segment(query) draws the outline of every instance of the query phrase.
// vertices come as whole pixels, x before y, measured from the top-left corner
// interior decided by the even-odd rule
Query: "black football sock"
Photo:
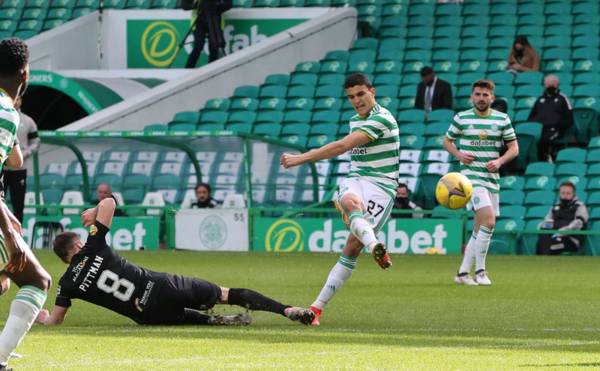
[[[263,295],[253,290],[241,288],[229,288],[228,304],[241,306],[250,310],[265,311],[281,314],[285,316],[284,310],[290,306],[285,305]]]

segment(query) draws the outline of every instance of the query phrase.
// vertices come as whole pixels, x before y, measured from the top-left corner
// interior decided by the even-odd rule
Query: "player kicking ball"
[[[444,148],[461,162],[461,173],[467,177],[473,184],[473,191],[470,203],[475,213],[473,232],[466,247],[462,263],[454,280],[458,284],[472,286],[480,285],[487,286],[492,285],[486,271],[486,258],[495,225],[496,218],[499,214],[499,168],[518,156],[519,151],[517,138],[508,115],[491,109],[491,104],[494,99],[494,83],[489,80],[479,80],[473,83],[471,97],[474,108],[456,114],[444,140]],[[504,143],[508,149],[501,157],[499,153]],[[474,264],[475,274],[474,279],[469,275]]]
[[[398,186],[399,162],[399,133],[398,126],[392,114],[376,102],[374,88],[366,75],[358,73],[347,76],[344,85],[345,93],[357,114],[350,119],[350,133],[342,139],[325,145],[321,147],[299,155],[283,154],[281,158],[282,167],[288,168],[310,162],[333,158],[349,151],[351,158],[351,170],[347,177],[340,183],[336,207],[341,209],[344,221],[350,228],[351,233],[339,259],[330,272],[326,282],[320,293],[310,308],[316,315],[312,325],[320,325],[319,318],[325,306],[350,277],[355,267],[357,258],[364,246],[370,251],[378,265],[383,269],[388,269],[392,264],[384,244],[377,240],[376,234],[388,219],[393,206],[395,191]]]
[[[19,289],[10,306],[8,317],[0,335],[0,371],[8,370],[7,364],[11,354],[28,332],[45,301],[51,284],[51,277],[40,264],[31,250],[20,236],[20,224],[7,208],[4,202],[0,200],[0,230],[2,234],[0,241],[0,295],[9,290],[11,280]],[[29,76],[29,53],[27,45],[21,40],[16,38],[0,40],[0,172],[5,163],[15,167],[20,167],[23,161],[19,148],[15,143],[15,138],[19,123],[19,115],[14,106],[14,100],[25,92]]]
[[[294,321],[309,325],[315,316],[309,309],[287,306],[250,289],[220,287],[210,282],[195,278],[151,271],[131,263],[118,255],[106,243],[105,237],[110,228],[116,204],[113,198],[108,198],[101,201],[96,208],[86,210],[82,214],[82,223],[89,228],[89,235],[85,244],[74,232],[65,232],[56,237],[53,243],[53,249],[60,259],[70,265],[60,280],[54,308],[51,313],[44,309],[38,317],[37,322],[48,325],[62,324],[73,299],[80,299],[103,307],[130,318],[139,324],[154,325],[248,325],[252,319],[246,314],[231,316],[212,316],[198,312],[212,308],[216,303],[236,305],[252,310],[266,311],[280,314]]]

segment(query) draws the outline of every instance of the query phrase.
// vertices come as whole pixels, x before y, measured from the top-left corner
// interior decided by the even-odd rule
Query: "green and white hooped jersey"
[[[359,177],[375,184],[394,197],[398,185],[399,167],[399,130],[396,120],[388,110],[376,104],[366,118],[362,118],[357,114],[350,119],[350,133],[360,131],[366,134],[372,141],[363,146],[354,148],[350,151],[351,165],[348,177]]]
[[[2,171],[5,162],[13,147],[18,126],[20,122],[20,116],[14,107],[12,99],[7,94],[4,90],[0,89],[0,171]],[[9,254],[5,247],[3,236],[0,231],[0,270],[3,269],[9,260]]]
[[[508,115],[492,109],[488,117],[479,116],[473,108],[456,114],[446,134],[449,139],[454,140],[461,152],[473,155],[475,159],[470,165],[461,164],[461,173],[468,177],[474,185],[483,187],[493,193],[499,193],[499,172],[489,172],[486,167],[487,162],[498,159],[503,142],[515,141],[517,138]]]

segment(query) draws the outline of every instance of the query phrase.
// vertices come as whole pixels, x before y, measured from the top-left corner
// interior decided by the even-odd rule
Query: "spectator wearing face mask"
[[[507,69],[511,72],[518,73],[518,72],[539,71],[540,67],[540,60],[539,56],[535,50],[530,44],[526,36],[517,36],[514,41],[512,49],[508,59],[508,65]]]
[[[538,146],[538,161],[551,161],[553,157],[553,142],[557,139],[563,136],[566,131],[573,125],[573,113],[571,104],[568,98],[559,89],[559,80],[557,76],[553,75],[547,75],[544,80],[544,94],[537,99],[529,115],[528,120],[539,122],[543,124],[542,134]]]
[[[418,205],[410,200],[410,192],[407,185],[403,183],[400,183],[396,190],[396,196],[394,202],[394,209],[399,210],[423,210]],[[402,214],[397,214],[396,217],[399,218],[421,218],[424,216],[419,213],[408,214],[404,213]]]
[[[204,183],[200,183],[196,186],[195,191],[197,199],[197,202],[191,205],[192,208],[214,208],[218,206],[217,202],[212,198],[211,193],[211,188],[209,184]]]
[[[435,76],[434,70],[430,67],[423,67],[420,72],[421,80],[417,88],[417,94],[415,98],[415,103],[414,107],[418,109],[423,109],[427,116],[432,110],[441,109],[452,109],[452,90],[449,83]]]
[[[550,209],[541,226],[542,229],[553,229],[561,231],[568,230],[582,230],[586,229],[588,218],[588,212],[586,207],[576,196],[576,189],[574,184],[568,181],[561,184],[559,191],[559,195],[560,201]],[[553,235],[545,234],[540,235],[537,247],[537,255],[555,255],[564,252],[577,252],[580,248],[584,236],[568,235],[562,235],[558,233]]]

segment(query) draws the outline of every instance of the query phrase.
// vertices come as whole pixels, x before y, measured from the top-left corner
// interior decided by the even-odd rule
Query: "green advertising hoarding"
[[[143,247],[146,249],[159,249],[159,217],[141,216],[143,217],[115,217],[108,235],[108,244],[116,250],[135,250]],[[61,223],[66,231],[72,231],[87,239],[88,229],[83,226],[79,215],[66,215],[64,216],[43,217],[43,221],[51,221]],[[29,241],[29,237],[32,233],[36,219],[35,216],[24,216],[23,228],[26,241]],[[39,227],[36,232],[36,239],[41,239],[41,230]],[[37,247],[41,246],[41,241],[34,241],[33,246]],[[45,249],[51,246],[44,246]]]
[[[257,217],[254,221],[254,236],[253,245],[254,251],[279,252],[340,252],[343,248],[350,232],[340,219],[316,218],[308,218],[286,219]],[[388,251],[393,254],[460,254],[463,240],[463,221],[459,219],[392,219],[387,222],[379,233],[378,238],[386,244]]]
[[[193,33],[188,36],[184,47],[180,51],[178,47],[190,28],[190,19],[157,20],[153,19],[135,19],[127,21],[127,68],[183,68],[193,47]],[[305,21],[307,19],[230,19],[224,18],[223,36],[226,43],[225,52],[229,54],[255,44],[269,37]],[[206,51],[208,47],[206,42],[197,66],[205,65],[207,61]]]

